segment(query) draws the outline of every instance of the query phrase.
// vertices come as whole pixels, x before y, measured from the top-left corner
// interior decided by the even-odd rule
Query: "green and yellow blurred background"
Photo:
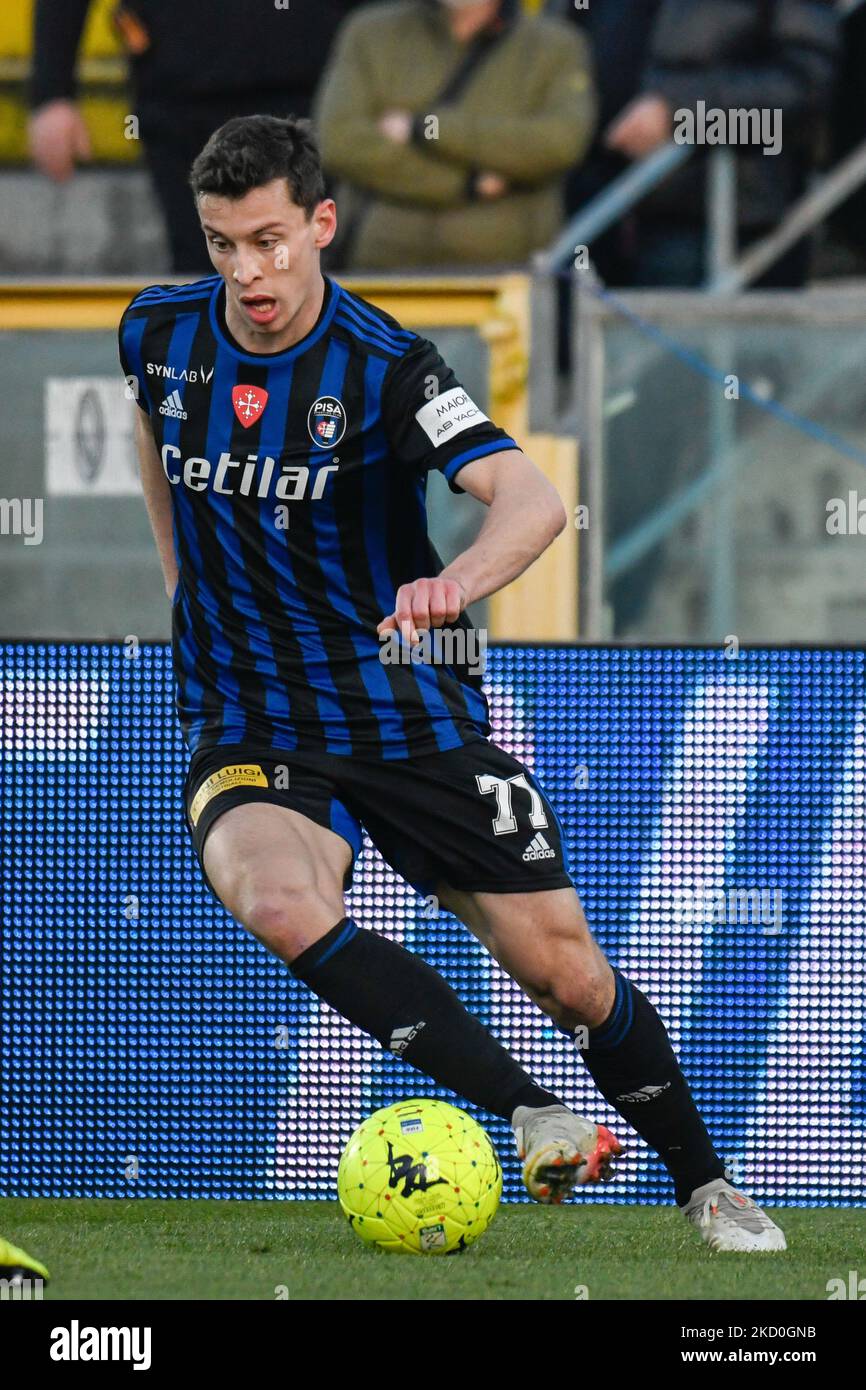
[[[83,41],[78,71],[81,103],[90,133],[95,161],[110,163],[134,163],[140,159],[140,143],[124,138],[124,117],[130,112],[125,59],[112,17],[118,0],[92,0]],[[26,162],[27,84],[29,80],[33,0],[2,0],[0,7],[0,164],[20,164]],[[523,7],[529,11],[539,10],[542,0],[523,0]]]

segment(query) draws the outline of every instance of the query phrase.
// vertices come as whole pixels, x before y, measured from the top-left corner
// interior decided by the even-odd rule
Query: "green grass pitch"
[[[792,1209],[776,1213],[790,1244],[786,1253],[758,1256],[712,1254],[674,1208],[580,1205],[579,1200],[559,1209],[522,1204],[502,1206],[488,1232],[468,1251],[453,1257],[387,1255],[365,1247],[347,1225],[336,1202],[5,1199],[0,1202],[0,1233],[46,1263],[52,1278],[44,1299],[288,1299],[574,1300],[581,1288],[593,1299],[827,1299],[827,1279],[847,1276],[866,1244],[866,1209]]]

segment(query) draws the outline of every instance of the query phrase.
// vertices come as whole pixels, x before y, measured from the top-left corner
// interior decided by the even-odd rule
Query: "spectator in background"
[[[593,132],[595,104],[585,40],[560,22],[521,14],[517,0],[401,0],[353,16],[340,33],[314,109],[326,168],[342,181],[338,201],[342,224],[338,253],[340,265],[370,269],[522,263],[555,235],[562,222],[562,175],[584,155]]]
[[[587,161],[571,175],[566,192],[571,215],[634,161],[644,157],[673,138],[675,111],[697,107],[781,109],[783,141],[777,156],[746,148],[737,152],[737,206],[741,247],[770,230],[804,189],[816,152],[815,134],[830,107],[835,71],[837,21],[831,0],[591,0],[588,10],[576,10],[571,0],[548,0],[547,12],[569,18],[590,39],[600,93],[601,119],[598,137]],[[708,441],[706,395],[670,396],[670,362],[662,356],[640,371],[634,382],[636,399],[670,400],[664,414],[627,409],[607,424],[606,543],[613,544],[656,510],[700,471]],[[607,283],[649,286],[698,286],[705,278],[706,163],[700,152],[592,247],[593,260]],[[663,570],[667,542],[662,541],[610,585],[616,637],[637,637]],[[808,242],[801,242],[759,280],[761,286],[801,286],[808,271]]]
[[[831,106],[838,36],[833,0],[593,0],[586,10],[575,9],[572,0],[548,0],[547,12],[569,18],[591,40],[601,98],[600,134],[587,162],[568,181],[568,207],[572,214],[631,161],[641,159],[674,137],[674,113],[704,100],[709,108],[781,108],[783,140],[780,154],[764,155],[761,149],[742,148],[737,151],[738,214],[741,246],[767,233],[802,193],[816,156],[816,135]],[[699,155],[662,185],[594,252],[603,278],[619,284],[695,286],[705,278],[706,163]],[[808,241],[795,246],[762,280],[760,285],[797,286],[804,282],[808,269]]]
[[[130,0],[117,8],[117,25],[129,58],[134,100],[145,157],[167,228],[174,272],[182,274],[210,273],[210,266],[188,182],[189,167],[212,132],[232,116],[257,113],[308,116],[315,88],[337,28],[345,15],[365,0],[312,0],[279,8],[272,2],[241,5],[231,0]],[[30,135],[32,160],[43,173],[60,182],[71,177],[77,162],[90,156],[87,128],[74,100],[76,56],[91,0],[35,0]]]
[[[863,100],[863,75],[866,70],[866,4],[858,7],[849,6],[840,23],[842,53],[832,121],[831,158],[834,163],[847,156],[866,139],[866,105]],[[866,246],[862,229],[866,223],[866,187],[862,186],[833,213],[831,224],[833,231],[855,257],[853,267],[849,264],[844,273],[866,274]]]

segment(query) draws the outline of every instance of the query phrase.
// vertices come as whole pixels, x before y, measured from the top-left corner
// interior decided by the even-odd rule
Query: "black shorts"
[[[203,870],[202,851],[210,827],[225,810],[250,802],[267,802],[286,807],[343,836],[353,852],[344,887],[349,888],[364,829],[385,860],[421,895],[434,893],[439,882],[464,891],[525,892],[572,886],[561,829],[556,813],[532,773],[498,746],[481,739],[450,750],[403,760],[374,760],[334,754],[264,752],[247,743],[199,750],[191,760],[184,792],[187,823]]]

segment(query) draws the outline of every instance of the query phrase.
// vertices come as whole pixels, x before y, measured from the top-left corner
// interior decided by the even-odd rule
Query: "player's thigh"
[[[275,952],[290,960],[326,933],[344,916],[343,883],[353,857],[349,844],[341,836],[296,811],[268,802],[252,802],[228,808],[211,826],[203,847],[203,864],[212,887],[229,912]]]

